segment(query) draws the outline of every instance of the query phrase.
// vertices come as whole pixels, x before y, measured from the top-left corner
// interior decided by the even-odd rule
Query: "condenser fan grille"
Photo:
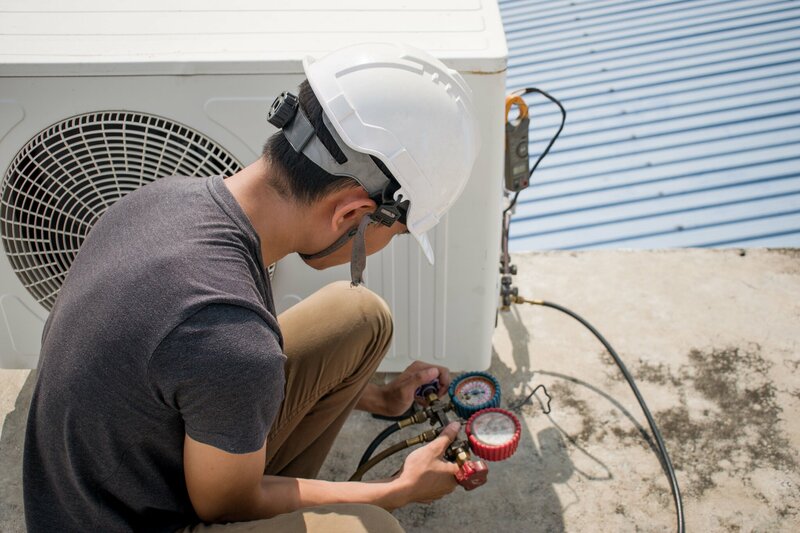
[[[158,178],[175,174],[188,176],[231,175],[242,167],[233,156],[212,140],[196,131],[166,118],[136,112],[108,111],[80,115],[55,124],[36,135],[17,154],[4,176],[0,202],[0,225],[5,252],[17,276],[33,297],[47,309],[51,308],[67,272],[89,230],[105,210],[125,195]]]

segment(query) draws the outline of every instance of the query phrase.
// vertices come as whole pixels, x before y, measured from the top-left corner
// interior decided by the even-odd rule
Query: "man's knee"
[[[387,304],[380,296],[363,286],[353,287],[348,281],[338,281],[325,286],[322,290],[338,300],[341,312],[351,314],[358,325],[364,328],[365,332],[376,341],[388,347],[393,333],[393,320],[391,312]]]
[[[366,531],[382,533],[403,533],[403,529],[400,525],[396,518],[387,511],[375,505],[361,504],[354,504],[357,509],[357,513],[365,527]]]
[[[342,515],[356,517],[364,532],[391,533],[403,533],[404,531],[397,520],[392,514],[380,507],[368,504],[338,504],[329,507],[338,515]]]

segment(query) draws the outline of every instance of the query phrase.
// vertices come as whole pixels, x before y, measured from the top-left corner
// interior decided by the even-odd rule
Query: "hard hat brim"
[[[411,233],[415,238],[420,246],[422,250],[430,265],[434,265],[434,253],[430,242],[426,233],[416,234]]]

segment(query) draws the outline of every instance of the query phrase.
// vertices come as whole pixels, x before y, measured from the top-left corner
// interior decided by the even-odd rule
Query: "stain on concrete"
[[[640,359],[638,364],[633,371],[636,381],[643,381],[663,385],[668,385],[676,387],[681,386],[681,380],[672,374],[669,367],[663,363],[654,364],[642,359]],[[617,371],[621,378],[624,379],[621,372]]]
[[[559,411],[564,411],[567,416],[576,416],[580,418],[581,422],[581,429],[575,435],[567,435],[567,438],[575,443],[586,444],[591,440],[596,441],[601,441],[604,439],[606,432],[599,424],[600,417],[591,409],[588,403],[576,395],[575,385],[569,382],[559,381],[552,385],[550,389],[550,394]]]
[[[797,505],[791,504],[787,504],[777,509],[776,512],[779,518],[784,519],[791,517],[796,516],[800,513],[800,509]]]
[[[730,533],[737,533],[743,530],[740,525],[728,519],[722,518],[717,518],[717,521],[720,527],[720,529]]]
[[[766,249],[771,253],[776,253],[800,260],[800,248],[770,248]]]
[[[797,469],[797,460],[791,455],[789,441],[780,428],[781,409],[776,398],[776,389],[767,374],[772,364],[761,356],[759,346],[749,349],[734,347],[707,351],[693,350],[688,354],[689,364],[682,366],[675,375],[661,365],[645,369],[640,375],[643,380],[677,386],[680,391],[680,404],[654,413],[676,469],[682,471],[683,489],[686,494],[698,497],[716,486],[715,475],[723,471],[733,477],[745,480],[757,469],[768,468],[785,471]],[[715,407],[703,410],[697,415],[690,414],[688,400],[697,394]],[[619,438],[644,445],[638,431],[613,428],[612,432]]]
[[[666,442],[672,461],[679,474],[684,494],[698,498],[717,486],[718,474],[722,473],[745,482],[756,470],[765,468],[786,472],[795,471],[799,466],[781,426],[782,411],[777,398],[778,391],[769,376],[773,364],[762,356],[760,346],[756,344],[748,348],[736,347],[689,351],[687,363],[673,370],[669,365],[641,360],[632,369],[637,381],[652,383],[675,389],[679,400],[677,404],[653,413]],[[575,444],[586,445],[601,442],[608,436],[613,436],[625,445],[652,449],[653,443],[648,432],[645,439],[640,430],[622,422],[602,423],[608,416],[600,413],[580,396],[577,384],[567,381],[558,381],[550,387],[554,409],[569,418],[580,420],[580,428],[565,437]],[[666,487],[654,482],[649,484],[648,493],[670,504],[671,494]],[[789,503],[781,507],[781,513],[793,516],[799,511]],[[697,401],[707,405],[703,408],[696,408]]]
[[[436,506],[425,504],[413,504],[407,508],[403,516],[404,527],[410,526],[416,528],[423,528],[430,520],[436,516],[437,512]]]
[[[613,357],[605,350],[598,353],[598,359],[604,364],[604,374],[608,383],[612,384],[618,382],[623,382],[626,380],[620,371]]]
[[[792,359],[784,359],[783,362],[784,367],[786,367],[791,373],[795,373],[800,367],[800,360]]]
[[[783,256],[790,260],[790,261],[784,263],[783,268],[775,269],[782,273],[791,275],[795,275],[800,272],[800,248],[778,248],[776,249],[770,249],[769,251]]]

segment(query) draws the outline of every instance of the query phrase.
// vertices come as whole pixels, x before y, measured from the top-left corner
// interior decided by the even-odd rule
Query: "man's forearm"
[[[370,413],[382,414],[386,410],[385,405],[385,399],[382,390],[379,386],[369,382],[364,390],[355,407],[358,410],[366,411]]]
[[[292,478],[280,476],[263,476],[258,495],[251,503],[248,509],[241,509],[237,516],[225,516],[224,520],[250,520],[266,518],[313,506],[337,503],[366,503],[376,505],[388,510],[392,510],[407,504],[409,500],[406,495],[406,491],[397,478],[390,481],[364,482],[334,482],[311,479]]]

